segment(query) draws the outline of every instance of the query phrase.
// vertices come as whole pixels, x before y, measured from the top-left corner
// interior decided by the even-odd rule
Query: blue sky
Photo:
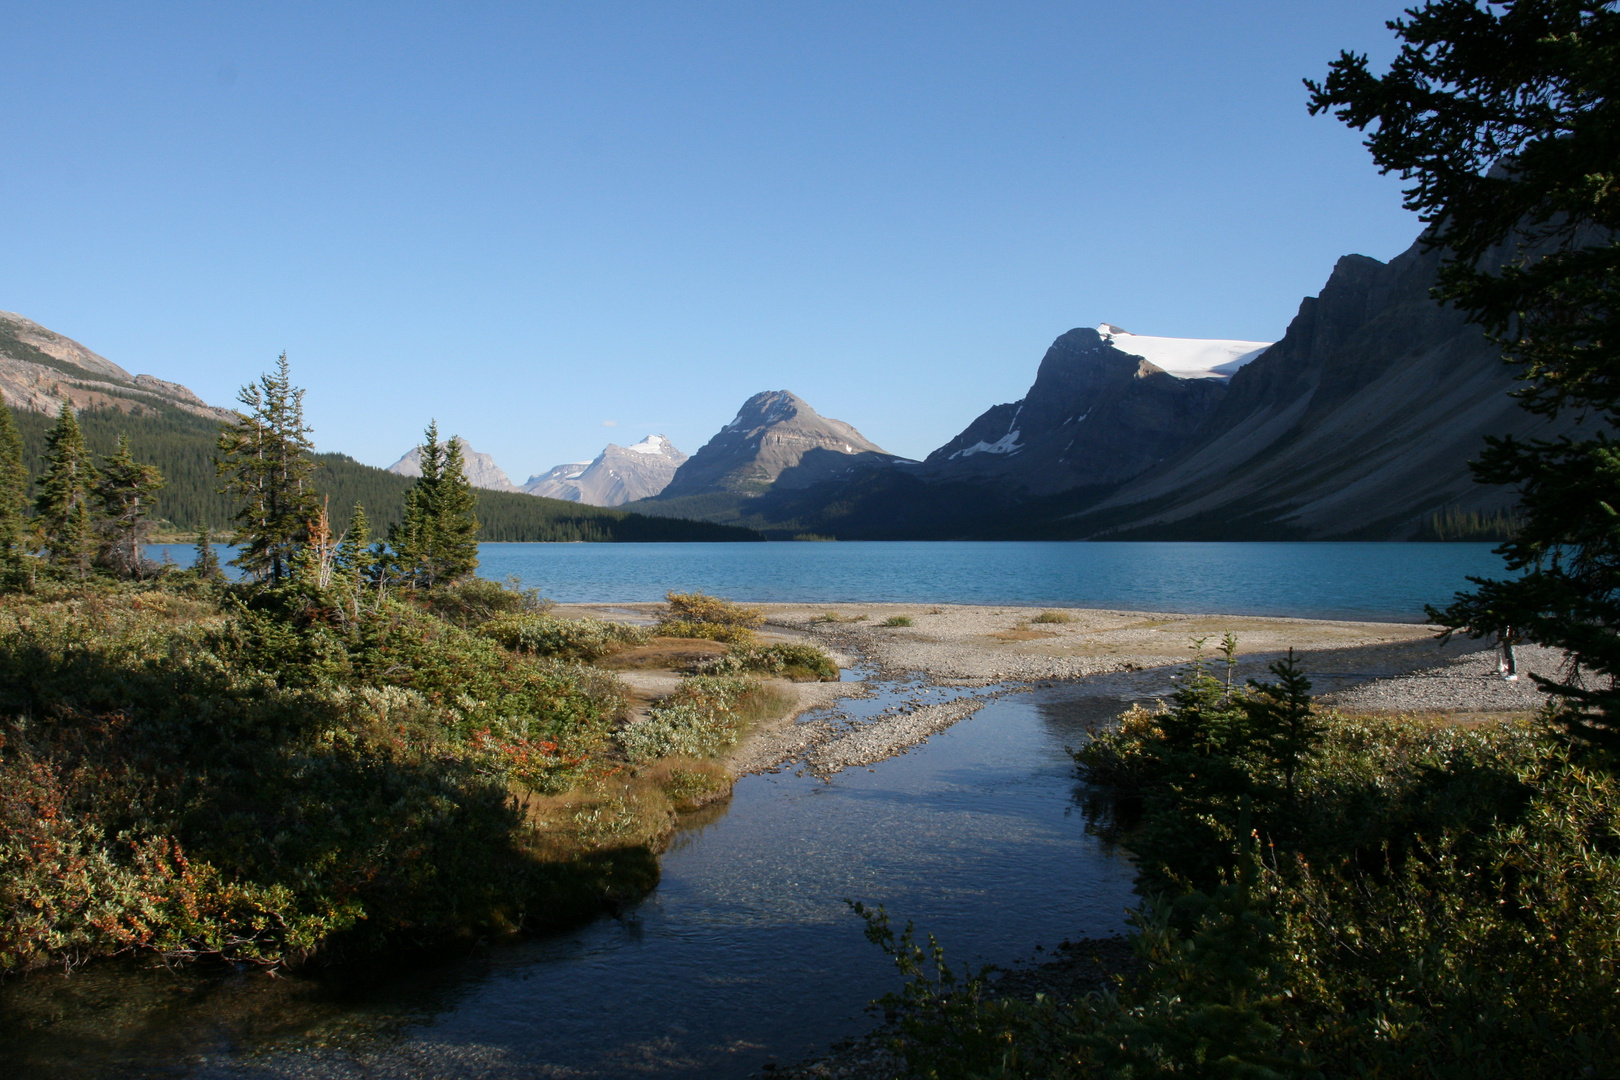
[[[70,4],[7,5],[0,103],[7,166],[0,170],[0,309],[19,311],[131,369],[182,382],[219,405],[287,350],[320,447],[386,466],[417,440],[429,417],[493,454],[514,479],[659,431],[692,453],[755,391],[787,388],[894,452],[921,457],[993,404],[1022,396],[1049,341],[1071,327],[1109,321],[1141,334],[1274,340],[1343,253],[1394,257],[1420,227],[1400,205],[1399,180],[1377,175],[1355,133],[1306,113],[1301,77],[1320,77],[1341,47],[1388,59],[1397,3],[1363,0],[1138,3]]]

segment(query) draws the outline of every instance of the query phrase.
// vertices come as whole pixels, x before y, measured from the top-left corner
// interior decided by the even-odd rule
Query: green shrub
[[[1113,993],[1064,1004],[997,1001],[982,977],[943,978],[943,953],[927,954],[868,912],[869,931],[908,975],[907,991],[888,1001],[900,1019],[898,1044],[913,1075],[1035,1077],[1183,1075],[1500,1077],[1615,1074],[1620,1063],[1620,783],[1602,760],[1581,760],[1543,725],[1517,722],[1470,729],[1423,721],[1347,718],[1311,709],[1303,676],[1287,661],[1274,665],[1275,683],[1235,689],[1197,661],[1169,706],[1136,709],[1075,752],[1084,776],[1136,810],[1104,824],[1136,858],[1146,902],[1134,920],[1141,973]]]
[[[794,681],[838,681],[841,673],[837,665],[822,649],[806,643],[781,643],[766,646],[750,645],[731,645],[724,656],[700,662],[700,673],[719,675],[749,673],[786,677]]]
[[[620,745],[631,762],[639,764],[674,755],[697,758],[713,757],[736,743],[746,726],[786,703],[778,696],[771,694],[755,680],[728,676],[695,676],[684,680],[675,693],[652,706],[649,717],[618,732]]]
[[[1066,612],[1044,610],[1030,620],[1034,624],[1068,624],[1074,621],[1072,616]]]
[[[654,630],[656,634],[673,637],[699,638],[737,644],[751,644],[755,639],[754,631],[764,624],[764,613],[759,609],[745,607],[726,600],[699,593],[682,594],[671,592],[667,594],[667,606]]]
[[[496,617],[479,627],[481,633],[509,649],[533,655],[584,661],[596,660],[626,648],[646,643],[652,635],[643,628],[588,618],[566,619],[543,613],[525,613]]]
[[[914,621],[911,617],[902,615],[890,616],[880,624],[885,627],[909,627],[914,625]]]
[[[385,600],[355,611],[308,590],[241,587],[224,591],[222,605],[152,589],[130,588],[50,600],[11,596],[0,606],[0,970],[23,970],[147,948],[177,959],[211,954],[261,964],[299,963],[342,935],[354,948],[502,931],[583,911],[607,884],[594,864],[574,870],[537,858],[513,791],[560,791],[600,768],[626,697],[613,677],[575,664],[520,656],[406,603]],[[651,881],[650,868],[625,864],[626,880]]]
[[[406,594],[426,610],[447,621],[465,628],[476,627],[495,618],[550,610],[555,604],[540,595],[537,589],[523,589],[515,575],[502,584],[478,577],[469,577],[453,585]]]

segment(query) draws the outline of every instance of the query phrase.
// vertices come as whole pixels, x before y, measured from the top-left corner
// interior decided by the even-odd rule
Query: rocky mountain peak
[[[629,446],[610,444],[594,460],[559,465],[545,473],[530,477],[521,489],[530,494],[599,506],[618,506],[628,502],[657,495],[666,487],[678,469],[689,458],[663,435],[653,434]]]
[[[759,392],[746,400],[734,418],[680,468],[660,497],[669,498],[722,491],[745,494],[757,493],[774,485],[799,486],[822,480],[870,454],[888,461],[894,458],[847,423],[818,414],[809,404],[787,390]]]
[[[1015,490],[1038,494],[1116,483],[1145,470],[1186,444],[1226,390],[1223,379],[1183,379],[1115,343],[1123,331],[1107,323],[1098,328],[1078,327],[1059,336],[1045,353],[1030,389],[1022,401],[991,407],[958,436],[927,457],[927,472],[943,478],[988,480]]]
[[[458,436],[454,439],[463,454],[463,472],[469,484],[478,488],[499,491],[514,491],[519,490],[496,463],[492,455],[476,451],[467,440]],[[408,477],[421,477],[421,446],[416,446],[409,451],[398,461],[387,468],[389,472]]]

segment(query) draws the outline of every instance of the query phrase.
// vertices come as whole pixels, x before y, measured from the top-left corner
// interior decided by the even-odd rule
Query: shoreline
[[[869,766],[910,749],[1004,695],[1038,691],[1085,706],[1088,713],[1117,715],[1134,703],[1168,698],[1176,690],[1176,676],[1194,656],[1192,642],[1202,638],[1205,661],[1220,670],[1219,641],[1228,631],[1238,637],[1234,681],[1269,678],[1268,666],[1292,649],[1313,681],[1313,693],[1321,704],[1367,713],[1432,713],[1466,723],[1534,712],[1545,699],[1527,677],[1511,684],[1495,677],[1495,648],[1483,642],[1455,639],[1443,646],[1427,624],[1005,605],[934,605],[889,603],[759,604],[766,616],[763,638],[814,643],[832,654],[856,678],[836,683],[777,683],[798,696],[796,706],[784,716],[758,725],[721,761],[735,778],[797,765],[825,778],[851,766]],[[638,603],[557,604],[556,613],[649,624],[663,605]],[[1521,669],[1551,675],[1563,658],[1550,650],[1521,646]],[[840,701],[881,696],[893,698],[888,708],[863,720],[838,707]]]

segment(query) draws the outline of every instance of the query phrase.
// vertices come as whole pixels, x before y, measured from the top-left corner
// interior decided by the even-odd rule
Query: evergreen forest
[[[214,467],[219,423],[175,409],[130,413],[106,409],[81,411],[77,418],[92,454],[111,454],[121,435],[127,436],[134,458],[155,464],[168,481],[159,498],[157,514],[161,531],[191,536],[206,525],[217,534],[224,531],[234,511],[231,500],[219,492],[220,482]],[[530,542],[658,542],[759,540],[759,535],[740,528],[685,520],[661,518],[515,493],[479,491],[480,540]],[[401,520],[411,479],[363,464],[339,452],[316,453],[315,488],[329,498],[332,525],[340,533],[347,528],[354,505],[364,506],[374,528],[384,531]],[[32,477],[38,477],[52,416],[19,410],[14,416],[24,444],[24,460]]]

